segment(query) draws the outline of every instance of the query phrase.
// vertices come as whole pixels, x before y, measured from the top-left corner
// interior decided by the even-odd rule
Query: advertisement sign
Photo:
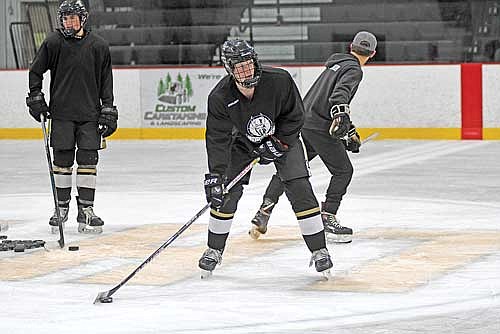
[[[142,127],[147,128],[203,128],[205,124],[207,109],[207,96],[220,79],[224,77],[226,73],[224,69],[220,68],[196,68],[192,69],[174,68],[141,70],[141,113]]]

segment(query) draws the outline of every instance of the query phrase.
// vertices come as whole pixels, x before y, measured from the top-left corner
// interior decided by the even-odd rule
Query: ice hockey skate
[[[54,213],[52,217],[49,219],[49,223],[50,231],[53,234],[58,234],[59,232],[59,218],[57,214],[57,210],[55,209],[54,208]],[[64,227],[65,223],[68,219],[68,217],[69,207],[63,207],[59,206],[59,211],[61,218],[61,222],[63,229]]]
[[[102,226],[104,225],[104,221],[93,212],[93,206],[84,206],[78,203],[78,214],[77,218],[78,226],[78,232],[86,234],[98,234],[102,233]]]
[[[310,266],[315,265],[315,267],[316,271],[322,273],[325,278],[328,279],[332,278],[332,274],[331,274],[330,270],[333,266],[328,250],[326,248],[322,248],[313,252],[311,258],[310,262]]]
[[[208,248],[203,254],[199,261],[199,267],[201,270],[201,278],[204,279],[211,277],[212,273],[216,266],[221,264],[222,260],[222,251],[217,249]]]
[[[322,212],[321,215],[325,231],[325,235],[328,242],[341,243],[348,243],[352,242],[352,238],[353,232],[351,228],[343,226],[339,223],[339,221],[334,214],[326,212]]]
[[[269,199],[265,198],[263,203],[255,215],[251,222],[253,227],[248,232],[251,238],[255,240],[259,238],[261,234],[265,234],[267,231],[267,225],[270,218],[270,215],[275,204]]]

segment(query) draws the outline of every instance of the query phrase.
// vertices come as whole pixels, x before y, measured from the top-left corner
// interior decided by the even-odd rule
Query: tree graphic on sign
[[[193,94],[192,84],[190,78],[188,74],[186,74],[185,83],[185,87],[187,94],[188,97],[191,97]]]

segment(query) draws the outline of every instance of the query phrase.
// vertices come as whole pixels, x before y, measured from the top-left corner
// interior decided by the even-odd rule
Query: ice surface
[[[108,141],[108,148],[100,154],[95,212],[105,220],[103,236],[77,234],[76,205],[73,198],[66,234],[68,244],[80,246],[80,252],[54,251],[0,252],[0,332],[45,333],[235,333],[500,333],[500,287],[500,141],[372,141],[361,147],[361,154],[351,155],[356,173],[338,215],[342,223],[354,229],[354,241],[350,244],[328,245],[334,260],[334,280],[327,282],[308,265],[310,255],[302,240],[292,210],[284,196],[271,216],[268,233],[255,242],[246,234],[273,170],[273,166],[255,166],[250,184],[240,202],[222,264],[209,280],[200,280],[196,262],[205,248],[208,216],[202,217],[133,279],[116,293],[112,304],[92,305],[94,298],[119,282],[205,205],[202,180],[207,167],[203,141]],[[42,141],[4,141],[0,142],[1,169],[0,222],[9,223],[9,230],[1,233],[12,239],[42,239],[53,242],[58,236],[48,234],[48,219],[52,213],[52,201]],[[318,200],[322,201],[330,176],[318,159],[311,163],[313,184]]]

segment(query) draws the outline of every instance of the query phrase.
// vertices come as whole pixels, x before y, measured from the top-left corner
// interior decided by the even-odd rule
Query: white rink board
[[[354,99],[351,104],[353,114],[352,118],[358,127],[375,128],[457,128],[461,127],[460,96],[460,65],[439,65],[379,66],[364,66],[364,78]],[[139,128],[143,126],[144,101],[151,98],[145,95],[144,79],[156,71],[172,72],[187,71],[193,76],[200,74],[222,75],[224,71],[221,67],[207,68],[165,68],[157,69],[114,69],[114,81],[115,103],[120,111],[119,127],[124,128]],[[7,104],[0,111],[0,128],[34,128],[38,125],[28,116],[25,104],[25,97],[28,90],[28,71],[0,71],[0,88],[2,99]],[[497,112],[500,98],[497,93],[499,89],[500,65],[484,65],[484,112],[485,127],[500,127],[500,113]],[[290,71],[303,96],[323,69],[322,66],[291,67],[285,68]],[[195,92],[198,101],[205,100],[216,80],[212,80],[209,85],[199,86]],[[44,91],[48,96],[49,74],[45,74]]]
[[[483,128],[500,128],[500,65],[496,64],[497,65],[483,65]]]

